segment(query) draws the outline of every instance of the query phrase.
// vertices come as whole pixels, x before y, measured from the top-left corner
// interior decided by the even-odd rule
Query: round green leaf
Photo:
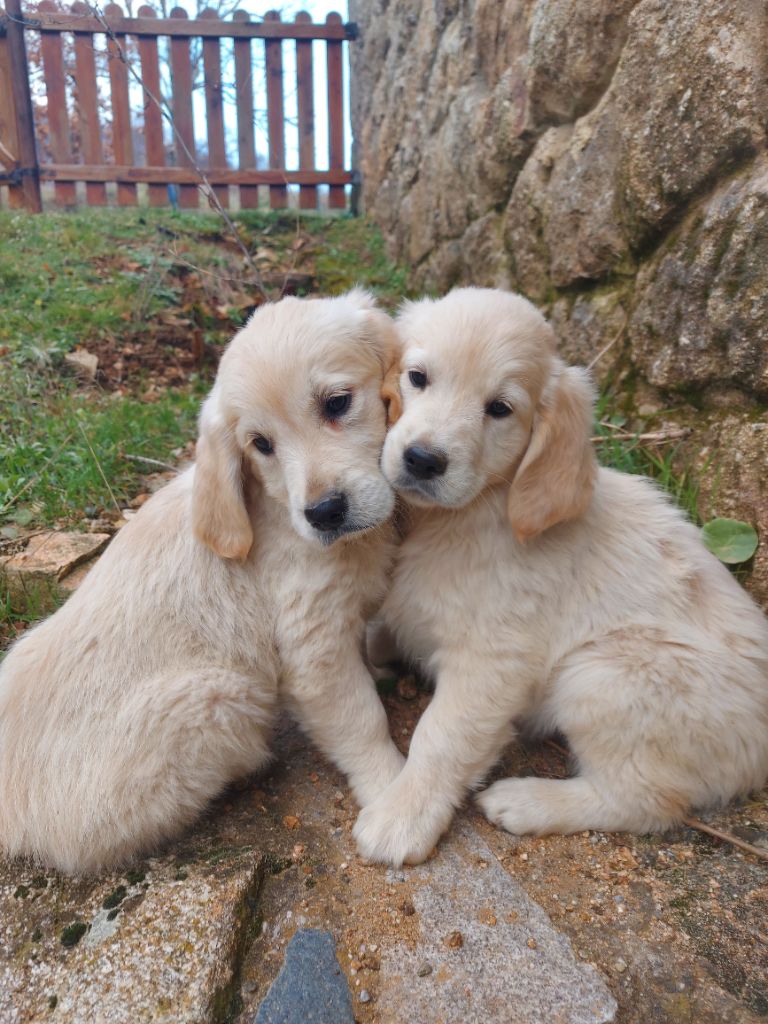
[[[702,536],[705,546],[718,558],[723,562],[729,564],[737,564],[745,562],[753,556],[757,547],[758,539],[756,531],[750,524],[736,520],[723,518],[715,518],[702,527]]]

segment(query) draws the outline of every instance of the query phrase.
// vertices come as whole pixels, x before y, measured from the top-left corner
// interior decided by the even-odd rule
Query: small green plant
[[[62,930],[60,937],[61,944],[67,948],[77,945],[83,936],[88,931],[88,926],[82,922],[74,922]]]
[[[724,518],[715,518],[704,525],[702,529],[702,539],[708,550],[724,563],[730,565],[739,565],[751,559],[757,549],[758,537],[754,528],[745,522]]]
[[[123,885],[119,885],[103,900],[102,907],[109,910],[115,908],[124,900],[127,895],[127,888]]]

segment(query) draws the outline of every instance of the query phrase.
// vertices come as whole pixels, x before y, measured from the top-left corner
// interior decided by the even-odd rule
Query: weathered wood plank
[[[327,46],[327,85],[328,107],[329,159],[329,168],[340,169],[344,167],[344,119],[342,42],[328,41]],[[333,209],[343,209],[347,203],[343,186],[329,186],[329,207]],[[337,26],[343,22],[339,13],[332,12],[327,15],[326,24]]]
[[[253,81],[251,43],[250,39],[238,38],[233,42],[234,50],[237,123],[238,127],[238,156],[240,169],[252,169],[256,168],[254,125]],[[258,209],[259,199],[258,187],[244,185],[239,188],[241,209]],[[233,16],[233,20],[239,23],[245,23],[250,19],[246,11],[236,11]]]
[[[60,182],[90,181],[194,184],[199,180],[194,169],[163,166],[156,167],[136,166],[57,164],[40,165],[40,175],[42,179]],[[345,171],[316,171],[271,169],[249,170],[226,168],[213,168],[204,172],[212,185],[266,185],[289,184],[315,186],[323,184],[343,185],[352,184],[352,173]]]
[[[161,96],[157,38],[146,35],[140,37],[138,43],[140,59],[142,85],[144,89],[144,135],[146,154],[146,165],[153,167],[162,167],[165,163],[165,151],[163,135],[162,110],[158,104]],[[151,206],[163,206],[168,204],[167,188],[163,185],[149,185],[149,202]],[[153,9],[146,4],[139,9],[138,14],[147,20],[155,17]]]
[[[51,152],[56,162],[69,163],[73,161],[70,133],[70,127],[66,103],[66,84],[61,35],[57,32],[43,31],[41,35],[41,51],[46,91],[47,113],[50,147]],[[74,183],[62,182],[55,185],[55,201],[58,206],[69,207],[76,205],[76,191]],[[53,0],[41,0],[39,7],[41,12],[56,9]]]
[[[202,38],[204,77],[204,87],[208,151],[208,167],[225,167],[227,163],[225,145],[221,67],[220,39],[216,37]],[[210,7],[199,12],[199,21],[214,21],[219,20],[218,12]],[[229,205],[228,188],[219,185],[214,191],[220,203],[225,207]]]
[[[118,165],[129,165],[133,163],[133,146],[130,111],[128,69],[125,61],[127,44],[125,35],[116,34],[114,38],[107,36],[108,64],[110,82],[112,117],[112,145],[114,162]],[[137,202],[137,194],[135,185],[122,182],[117,183],[117,202],[119,206],[135,206]],[[103,9],[107,19],[115,22],[122,17],[122,11],[118,4],[110,4]]]
[[[278,39],[265,41],[266,82],[267,102],[269,163],[271,169],[283,168],[285,164],[284,88],[283,79],[282,42]],[[274,209],[286,208],[287,204],[287,187],[283,184],[269,186],[270,207]],[[280,22],[280,11],[272,10],[265,14],[265,23],[272,24]]]
[[[178,166],[187,168],[194,167],[196,160],[192,98],[193,81],[189,37],[171,37],[170,49],[172,81],[173,113],[175,133],[174,143]],[[199,195],[197,187],[183,184],[179,186],[179,204],[181,208],[199,208]],[[183,20],[188,18],[187,12],[181,7],[174,7],[170,13],[171,18]]]
[[[141,15],[136,18],[106,18],[110,28],[116,33],[150,37],[159,35],[177,37],[296,39],[337,39],[342,40],[350,38],[348,26],[331,26],[310,23],[254,22],[246,23],[219,21],[201,25],[196,18],[183,25],[171,18],[153,18],[149,15]],[[28,19],[32,26],[47,30],[100,32],[104,31],[103,23],[96,17],[84,18],[46,8]]]
[[[75,62],[75,100],[78,112],[81,143],[81,156],[85,163],[99,165],[103,163],[103,156],[98,107],[98,94],[94,48],[94,37],[92,33],[76,32],[74,36]],[[105,185],[101,183],[87,183],[86,188],[86,203],[92,206],[103,206],[107,204],[107,197]],[[76,0],[72,5],[72,12],[76,14],[88,14],[88,6],[80,0]]]
[[[313,59],[311,41],[296,41],[296,65],[299,143],[299,165],[301,169],[311,169],[315,167],[314,102]],[[300,209],[317,209],[317,189],[311,185],[300,189],[299,204]],[[298,12],[294,22],[301,24],[311,22],[311,16],[306,12]]]

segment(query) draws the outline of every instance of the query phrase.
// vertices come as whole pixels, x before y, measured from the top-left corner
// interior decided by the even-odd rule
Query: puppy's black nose
[[[338,529],[344,524],[347,513],[347,498],[342,494],[333,493],[324,497],[316,504],[305,508],[304,512],[306,520],[316,529],[324,532]]]
[[[414,477],[421,480],[428,480],[443,474],[447,468],[448,460],[444,455],[417,445],[405,449],[403,456],[407,472]]]

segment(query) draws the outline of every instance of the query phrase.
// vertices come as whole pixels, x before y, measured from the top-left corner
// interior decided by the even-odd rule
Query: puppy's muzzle
[[[448,458],[440,452],[417,445],[412,445],[403,452],[403,458],[405,469],[408,475],[420,481],[430,480],[444,474],[448,465]]]
[[[343,528],[347,519],[348,503],[345,494],[332,493],[325,496],[314,505],[305,507],[304,514],[307,521],[317,530],[323,533],[337,531]]]

